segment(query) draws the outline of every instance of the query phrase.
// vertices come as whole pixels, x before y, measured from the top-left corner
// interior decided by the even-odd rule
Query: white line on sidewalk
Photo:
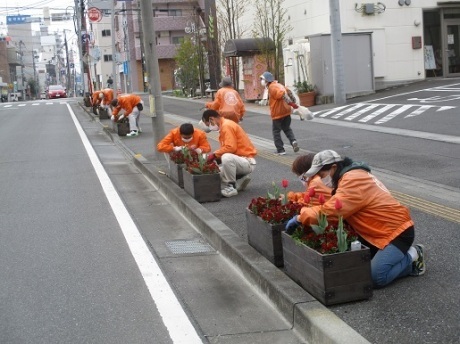
[[[70,106],[66,104],[95,171],[99,179],[103,189],[127,242],[131,252],[138,266],[153,300],[173,342],[179,344],[188,344],[203,343],[181,306],[156,261],[149,250],[137,227],[129,214],[109,177]]]

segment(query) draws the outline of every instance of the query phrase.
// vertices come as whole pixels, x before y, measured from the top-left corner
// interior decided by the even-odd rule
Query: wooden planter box
[[[201,203],[208,202],[220,201],[221,197],[221,184],[220,173],[198,175],[189,173],[186,169],[183,169],[184,190],[196,200]]]
[[[168,177],[182,188],[184,188],[183,171],[184,164],[176,164],[175,162],[171,161],[170,160],[169,167],[169,173]]]
[[[281,233],[284,229],[285,225],[281,224],[276,225],[270,224],[264,221],[258,216],[254,215],[249,209],[246,209],[246,216],[248,243],[278,268],[283,266],[283,250],[282,246]]]
[[[308,107],[316,105],[315,104],[316,92],[308,92],[304,93],[300,93],[298,94],[300,105]]]
[[[109,119],[108,111],[106,109],[99,107],[98,110],[99,119],[101,120],[104,119]]]
[[[117,132],[119,136],[125,136],[130,132],[129,127],[129,122],[123,122],[119,123],[118,121],[117,126]]]
[[[287,234],[282,232],[282,240],[285,272],[290,277],[324,305],[330,305],[366,299],[370,298],[373,293],[373,286],[371,276],[371,268],[370,264],[371,256],[369,248],[362,245],[362,249],[358,251],[349,251],[341,253],[323,255],[315,250],[304,245],[299,245]]]

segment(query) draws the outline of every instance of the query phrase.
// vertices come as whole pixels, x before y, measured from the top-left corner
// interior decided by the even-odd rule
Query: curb
[[[164,196],[211,244],[214,248],[239,269],[243,276],[271,301],[277,309],[292,325],[292,329],[309,343],[354,344],[368,344],[368,341],[298,285],[261,255],[246,242],[241,239],[226,225],[166,176],[159,173],[156,165],[139,154],[135,154],[105,126],[99,122],[104,131],[116,145],[131,157],[135,165],[158,189]],[[94,119],[93,115],[83,106],[81,107]]]

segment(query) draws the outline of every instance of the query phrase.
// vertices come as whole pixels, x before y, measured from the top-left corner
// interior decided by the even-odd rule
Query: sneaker
[[[279,156],[283,156],[287,154],[286,153],[285,151],[279,151],[281,152],[276,151],[274,154]]]
[[[133,137],[138,136],[138,132],[137,130],[133,130],[125,136],[129,137]]]
[[[141,134],[142,132],[142,130],[139,126],[138,131],[138,133]]]
[[[249,177],[249,173],[248,175],[246,175],[241,178],[236,180],[236,190],[239,191],[243,191],[247,186],[251,180],[250,175]]]
[[[297,141],[294,141],[293,140],[292,145],[294,152],[298,152],[299,150],[298,144]]]
[[[227,187],[221,190],[221,192],[222,196],[226,197],[230,197],[238,195],[238,191],[232,185],[228,185]]]
[[[412,276],[420,276],[426,273],[426,265],[425,263],[426,255],[424,246],[420,244],[416,244],[418,245],[413,245],[416,250],[418,255],[418,259],[413,262],[412,265],[412,272],[409,274]]]

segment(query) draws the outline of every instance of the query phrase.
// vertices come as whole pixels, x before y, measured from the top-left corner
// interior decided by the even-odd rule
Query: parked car
[[[40,94],[40,98],[41,100],[46,99],[47,95],[47,93],[45,92],[41,92]]]
[[[48,88],[48,99],[66,98],[67,97],[66,90],[63,86],[59,85],[50,85]]]

